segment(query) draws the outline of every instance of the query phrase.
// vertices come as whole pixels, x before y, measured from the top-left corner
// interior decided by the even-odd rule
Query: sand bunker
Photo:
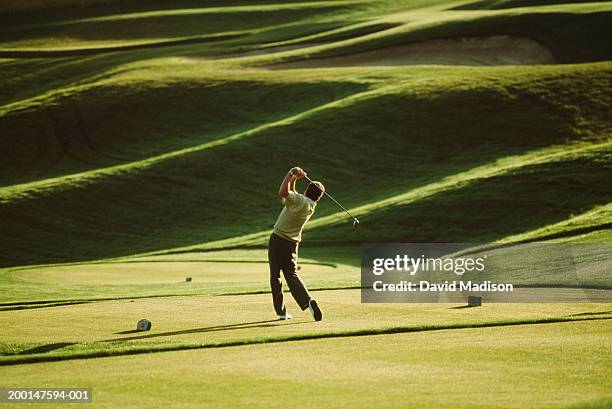
[[[430,40],[411,44],[387,47],[376,50],[338,57],[318,58],[309,60],[277,64],[267,67],[275,69],[358,66],[392,66],[415,65],[454,65],[483,66],[552,64],[556,62],[550,51],[540,44],[527,38],[508,36],[493,36],[489,37],[477,37],[450,39]]]

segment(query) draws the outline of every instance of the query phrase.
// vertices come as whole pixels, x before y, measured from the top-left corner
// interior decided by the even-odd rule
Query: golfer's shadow
[[[449,307],[449,309],[469,309],[473,308],[480,307],[479,305],[461,305],[463,306],[459,306]]]
[[[277,319],[273,320],[269,320],[249,322],[208,327],[191,329],[176,331],[150,334],[106,340],[102,342],[126,341],[171,336],[199,333],[213,332],[231,330],[248,329],[255,328],[276,327],[281,321]],[[134,330],[118,332],[114,335],[130,334],[135,333],[140,333],[140,331]],[[280,325],[291,325],[302,324],[306,322],[296,322],[288,323],[284,322]]]
[[[40,354],[46,353],[60,349],[78,344],[74,342],[63,342],[61,343],[54,343],[42,345],[29,349],[21,351],[17,355]]]

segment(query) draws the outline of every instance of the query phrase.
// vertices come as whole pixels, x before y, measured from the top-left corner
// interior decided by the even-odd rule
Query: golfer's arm
[[[288,194],[291,189],[294,189],[296,177],[290,173],[288,173],[284,178],[279,188],[278,195],[283,199],[288,197]]]

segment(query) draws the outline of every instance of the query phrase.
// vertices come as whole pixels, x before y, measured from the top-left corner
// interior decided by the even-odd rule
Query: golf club
[[[336,200],[329,194],[325,191],[323,193],[330,199],[345,212],[354,220],[353,223],[353,228],[356,228],[359,224],[360,223],[358,219],[354,216]],[[310,182],[311,183],[313,182],[308,176],[304,175],[304,178]]]

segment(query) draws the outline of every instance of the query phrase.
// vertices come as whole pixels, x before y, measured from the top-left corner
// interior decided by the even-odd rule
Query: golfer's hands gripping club
[[[299,167],[294,167],[290,169],[289,173],[293,176],[294,176],[298,179],[303,178],[307,176],[307,174],[304,170]]]
[[[307,177],[305,171],[299,167],[292,167],[285,176],[279,188],[278,194],[281,199],[286,199],[291,191],[295,191],[296,181],[301,178]]]

